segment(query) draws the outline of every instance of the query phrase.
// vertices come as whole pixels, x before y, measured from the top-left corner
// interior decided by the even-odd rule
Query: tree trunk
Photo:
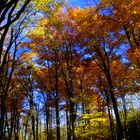
[[[46,136],[47,140],[50,140],[49,133],[49,120],[50,116],[49,109],[46,104]]]
[[[69,108],[68,110],[69,105],[68,107],[68,101],[67,101],[66,114],[67,127],[67,140],[71,140],[70,137],[70,130],[69,117],[68,112]]]
[[[111,77],[110,78],[109,69],[106,73],[106,75],[108,83],[110,95],[113,107],[114,112],[115,114],[117,126],[117,129],[118,135],[117,139],[120,140],[124,139],[123,127],[122,126],[121,121],[118,110],[117,105],[117,103],[114,92],[114,89]]]
[[[39,140],[38,134],[39,130],[38,129],[39,125],[39,121],[38,114],[36,116],[36,140]]]
[[[57,140],[60,140],[60,124],[59,111],[59,97],[58,84],[58,68],[57,63],[56,61],[55,68],[55,93],[56,93],[55,97],[55,101],[56,115],[56,126]]]

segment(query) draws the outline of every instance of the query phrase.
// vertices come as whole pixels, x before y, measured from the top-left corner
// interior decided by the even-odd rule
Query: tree
[[[3,74],[5,80],[3,82],[6,86],[2,87],[7,93],[5,104],[5,108],[4,135],[7,129],[10,128],[9,137],[15,132],[15,136],[19,134],[18,128],[19,124],[16,125],[11,123],[14,121],[20,122],[22,118],[23,133],[24,139],[27,139],[27,135],[35,140],[39,139],[38,135],[43,136],[48,139],[63,139],[61,137],[63,129],[67,128],[67,140],[84,139],[116,139],[120,140],[129,138],[128,130],[130,107],[136,108],[136,103],[134,106],[133,99],[130,104],[128,98],[133,97],[139,92],[139,46],[138,42],[139,38],[138,34],[139,30],[139,10],[137,10],[138,1],[110,1],[104,0],[94,7],[86,7],[82,10],[80,7],[72,8],[71,6],[66,9],[64,8],[54,8],[53,14],[40,5],[45,1],[41,1],[36,8],[43,9],[42,18],[39,18],[35,28],[28,34],[28,38],[21,45],[23,49],[29,52],[22,53],[17,61],[9,61],[12,60],[16,60],[11,50],[9,51],[5,60],[5,73]],[[17,86],[17,90],[22,92],[24,95],[20,98],[15,92],[14,83],[9,82],[8,76],[13,82],[14,78],[21,87]],[[18,107],[13,103],[16,99],[11,96],[15,94],[17,98],[20,99]],[[10,106],[13,102],[12,108],[8,108],[8,101],[10,101]],[[12,73],[10,78],[9,71],[13,68]],[[12,28],[11,35],[14,35],[14,28]],[[20,108],[21,112],[17,111],[16,107]],[[22,103],[26,106],[25,108],[20,104]],[[15,118],[10,115],[16,114]],[[41,97],[36,101],[37,96]],[[39,130],[39,120],[40,122],[40,133]],[[18,49],[15,49],[15,55]],[[64,116],[61,118],[61,112]],[[24,89],[26,93],[22,91]],[[62,122],[63,126],[60,125]]]
[[[5,72],[10,68],[7,69],[8,57],[10,53],[10,49],[11,49],[14,42],[15,46],[13,56],[13,61],[15,60],[15,56],[17,48],[17,43],[16,41],[20,31],[19,30],[16,34],[12,27],[10,26],[18,20],[25,10],[25,9],[31,0],[27,0],[22,3],[21,4],[20,2],[21,6],[18,10],[17,7],[18,3],[19,5],[19,1],[13,1],[15,0],[7,1],[2,0],[1,2],[0,11],[0,16],[1,14],[0,21],[0,29],[1,33],[0,40],[0,85],[1,103],[1,110],[0,127],[0,135],[1,139],[4,139],[4,127],[6,108],[6,103],[9,85],[12,75],[14,68],[14,64],[15,62],[12,63],[12,68],[9,76],[7,75],[9,74]],[[10,31],[10,36],[9,40],[6,39],[8,31]],[[5,75],[6,75],[6,79],[9,78],[8,79],[7,83],[4,83],[5,79],[4,80],[3,77]]]

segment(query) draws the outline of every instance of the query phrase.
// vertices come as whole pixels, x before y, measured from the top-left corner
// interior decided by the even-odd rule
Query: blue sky
[[[73,6],[74,7],[78,6],[82,8],[84,8],[86,6],[92,6],[96,5],[99,1],[100,0],[68,0],[68,4]]]

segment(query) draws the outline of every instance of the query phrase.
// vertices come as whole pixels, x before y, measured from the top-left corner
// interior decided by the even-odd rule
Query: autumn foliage
[[[3,2],[3,8],[0,12],[0,34],[0,101],[0,139],[3,140],[46,140],[87,140],[91,139],[98,140],[138,140],[139,136],[139,124],[134,122],[140,122],[139,114],[140,68],[140,0],[101,0],[98,4],[83,8],[64,5],[64,1],[54,1],[48,0],[47,2],[43,0],[38,1],[26,0],[20,3],[12,1]],[[4,14],[7,19],[7,24],[4,24]],[[132,132],[132,128],[136,132],[135,137]],[[19,16],[13,15],[19,12]],[[4,13],[8,11],[8,16]],[[12,6],[11,10],[8,5]],[[38,18],[36,21],[34,16]],[[20,39],[24,36],[23,40]]]

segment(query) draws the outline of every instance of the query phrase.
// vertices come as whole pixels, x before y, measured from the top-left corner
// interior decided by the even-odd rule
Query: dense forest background
[[[77,6],[70,1],[54,0],[0,0],[0,140],[140,140],[140,46],[140,0],[99,0],[101,1],[88,0],[84,6],[80,7],[77,0]]]

